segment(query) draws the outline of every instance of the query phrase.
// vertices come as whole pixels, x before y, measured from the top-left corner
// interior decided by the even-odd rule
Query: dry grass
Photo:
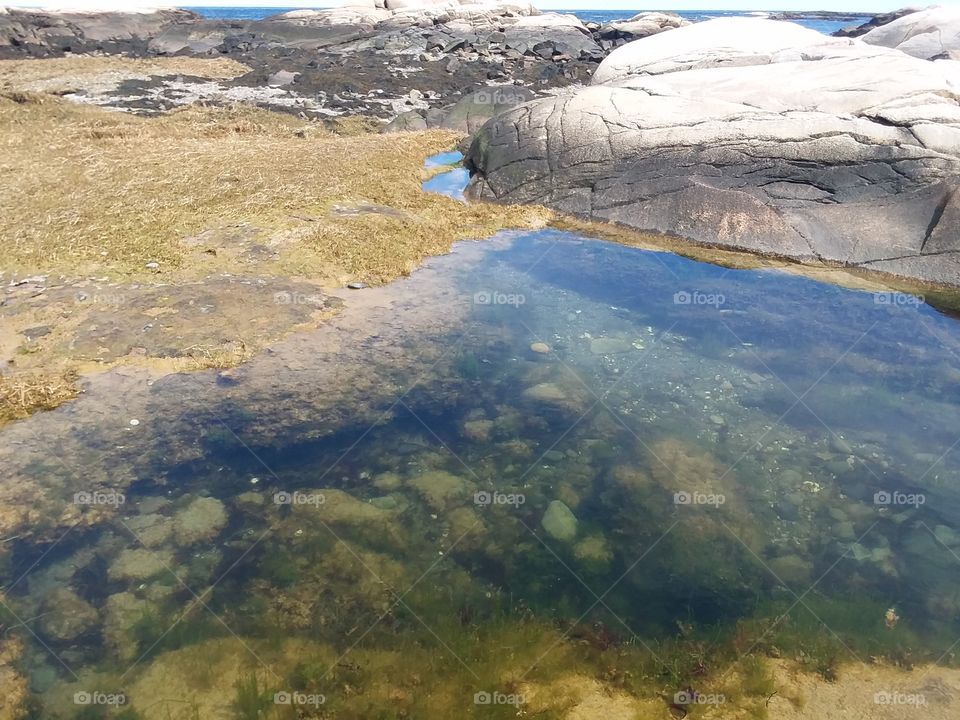
[[[126,79],[165,76],[187,75],[213,79],[229,79],[248,73],[250,68],[234,60],[223,58],[168,57],[162,58],[130,58],[119,56],[84,56],[44,59],[0,60],[0,88],[7,90],[22,90],[57,93],[73,90],[79,84],[86,84],[92,81],[116,83]]]
[[[229,344],[221,346],[205,345],[192,346],[184,350],[185,356],[178,364],[181,370],[187,371],[192,370],[216,369],[221,370],[233,368],[249,360],[255,354],[242,339]]]
[[[441,131],[401,135],[353,134],[366,128],[362,121],[345,124],[343,136],[316,123],[253,108],[186,108],[159,118],[143,118],[67,103],[51,96],[27,96],[14,99],[0,97],[0,267],[21,272],[115,273],[136,274],[149,262],[159,262],[165,270],[198,270],[181,240],[210,228],[247,223],[261,230],[265,244],[295,228],[299,242],[284,242],[279,269],[316,279],[334,281],[347,275],[381,282],[410,271],[426,255],[446,251],[455,239],[485,236],[502,228],[542,224],[548,215],[543,209],[464,204],[420,191],[424,156],[450,148],[457,136]],[[367,215],[348,219],[326,216],[333,204],[372,203],[398,210],[403,216]]]
[[[58,374],[30,373],[0,376],[0,424],[27,417],[37,411],[52,409],[78,396],[79,390],[76,383],[77,377],[75,371],[65,370]]]

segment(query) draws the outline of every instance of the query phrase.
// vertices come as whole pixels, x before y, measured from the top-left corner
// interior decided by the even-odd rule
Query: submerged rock
[[[604,537],[597,535],[592,535],[577,542],[573,549],[574,556],[582,566],[595,572],[602,572],[606,570],[613,558],[613,553]]]
[[[150,550],[138,548],[122,551],[109,566],[108,575],[111,580],[142,581],[170,571],[173,555],[168,551]]]
[[[227,523],[227,514],[224,504],[215,498],[209,497],[203,497],[193,501],[176,515],[174,519],[174,538],[178,545],[184,546],[213,539]]]
[[[478,132],[464,162],[472,173],[468,194],[476,198],[547,204],[559,210],[686,238],[695,242],[814,263],[825,262],[870,269],[895,275],[960,285],[960,140],[960,64],[950,61],[931,62],[853,40],[830,38],[793,24],[760,19],[726,18],[700,23],[627,44],[612,53],[598,68],[590,87],[568,94],[537,100],[495,117]]]
[[[442,511],[454,505],[465,501],[469,493],[469,487],[468,481],[444,471],[430,471],[419,475],[409,480],[408,484],[416,490],[433,510]]]
[[[550,502],[541,522],[542,527],[551,538],[563,542],[570,542],[576,537],[578,529],[578,520],[568,506],[561,501],[555,500]]]
[[[66,642],[71,641],[90,631],[99,624],[99,615],[94,607],[69,588],[55,588],[46,595],[42,608],[42,616],[39,622],[39,629],[42,635],[52,642]]]

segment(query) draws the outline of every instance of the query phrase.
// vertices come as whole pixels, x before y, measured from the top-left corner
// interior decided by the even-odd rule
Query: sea
[[[288,11],[303,8],[251,7],[188,7],[186,8],[209,18],[257,20]],[[869,15],[850,14],[826,19],[816,17],[812,16],[793,20],[801,25],[828,35],[845,27],[861,24],[870,19]],[[560,10],[556,11],[574,14],[584,22],[606,23],[630,18],[641,10],[616,10],[584,9],[582,10]],[[721,11],[671,11],[693,22],[698,22],[721,17],[765,16],[769,13],[725,10]]]

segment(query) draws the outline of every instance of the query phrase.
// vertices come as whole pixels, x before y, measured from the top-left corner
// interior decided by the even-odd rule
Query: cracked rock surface
[[[761,19],[733,18],[706,22],[630,43],[611,54],[598,69],[592,86],[568,94],[527,103],[491,119],[475,137],[467,161],[472,173],[470,195],[510,202],[540,203],[579,215],[686,238],[702,244],[794,259],[870,269],[893,275],[956,286],[960,280],[960,61],[928,61],[857,40],[829,38],[791,24]]]

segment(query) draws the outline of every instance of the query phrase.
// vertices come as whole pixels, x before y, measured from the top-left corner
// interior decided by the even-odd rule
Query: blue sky
[[[909,0],[656,0],[650,2],[638,2],[634,0],[534,0],[535,5],[543,9],[622,9],[639,11],[652,9],[671,10],[718,10],[722,9],[739,10],[811,10],[826,9],[859,12],[866,14],[888,11],[911,4]],[[90,6],[107,9],[121,9],[136,6],[230,6],[267,7],[319,7],[341,4],[333,1],[313,0],[19,0],[5,0],[12,6],[26,6],[75,7]],[[941,0],[940,5],[960,6],[960,0]],[[918,5],[926,4],[921,0]]]

